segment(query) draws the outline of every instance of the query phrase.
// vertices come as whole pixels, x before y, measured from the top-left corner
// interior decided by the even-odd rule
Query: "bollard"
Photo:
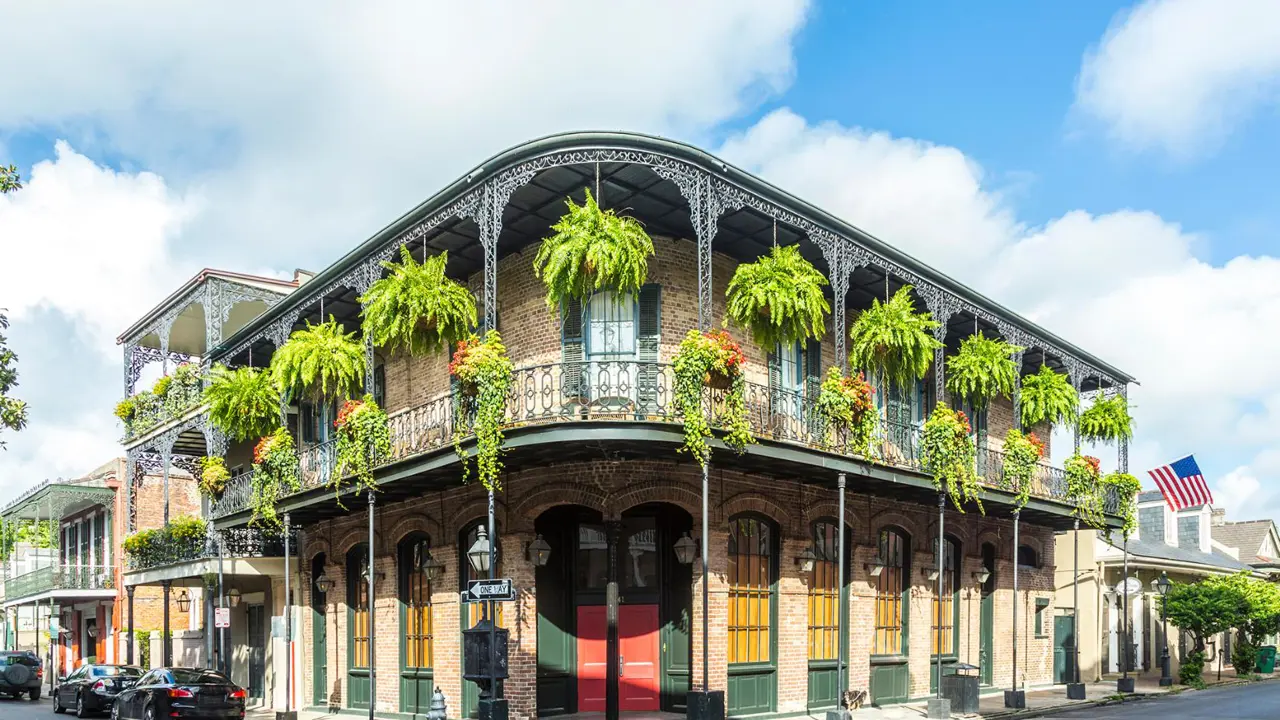
[[[447,714],[447,710],[446,699],[440,688],[436,686],[431,702],[428,714],[427,713],[428,720],[446,720]]]

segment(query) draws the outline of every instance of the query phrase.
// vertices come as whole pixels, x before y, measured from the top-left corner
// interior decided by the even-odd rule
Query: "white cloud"
[[[1272,367],[1280,352],[1280,337],[1266,329],[1280,326],[1280,260],[1269,257],[1237,257],[1220,266],[1198,260],[1196,250],[1208,241],[1154,214],[1127,210],[1098,215],[1073,210],[1039,228],[1023,227],[1006,199],[984,187],[982,170],[958,150],[832,124],[811,125],[784,108],[724,144],[725,158],[738,162],[995,298],[1140,379],[1131,392],[1138,440],[1131,449],[1131,470],[1142,471],[1194,451],[1203,466],[1225,473],[1280,439],[1280,377]],[[1264,511],[1280,511],[1280,498],[1258,495],[1237,474],[1226,488],[1228,501],[1236,504],[1247,490],[1255,500],[1271,503]],[[1280,461],[1267,466],[1251,465],[1259,474],[1280,472]],[[1231,509],[1256,514],[1259,509],[1235,504]]]
[[[1224,135],[1262,106],[1276,102],[1280,88],[1280,4],[1270,0],[1147,0],[1132,10],[1117,17],[1098,45],[1085,55],[1077,85],[1077,107],[1104,122],[1116,138],[1136,148],[1161,147],[1183,157],[1221,141]]]

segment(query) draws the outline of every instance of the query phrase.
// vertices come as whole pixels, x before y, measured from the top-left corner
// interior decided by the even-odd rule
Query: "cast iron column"
[[[936,672],[936,697],[942,700],[942,625],[941,621],[943,586],[943,581],[945,573],[945,512],[946,494],[938,493],[938,538],[937,543],[936,566],[938,573],[936,584],[936,613],[935,622],[938,629]]]
[[[708,665],[709,599],[709,500],[709,466],[704,462],[702,469],[702,506],[701,510],[702,520],[701,556],[702,606],[701,622],[702,626],[702,689],[704,694],[710,694]]]
[[[289,716],[291,709],[292,677],[292,628],[291,617],[292,613],[291,590],[290,532],[291,522],[290,513],[285,512],[283,516],[284,532],[284,619],[285,641],[285,660],[286,664],[285,679],[285,715]],[[372,646],[372,635],[370,644]],[[371,696],[371,705],[373,701]]]
[[[1123,579],[1121,584],[1122,618],[1123,623],[1122,628],[1124,646],[1121,655],[1123,666],[1123,675],[1118,684],[1118,691],[1124,693],[1132,693],[1135,689],[1135,683],[1129,676],[1129,670],[1132,663],[1132,650],[1130,621],[1131,617],[1130,607],[1128,599],[1128,558],[1127,545],[1128,537],[1127,532],[1123,539]]]
[[[126,662],[130,665],[134,664],[136,639],[134,625],[134,603],[135,585],[126,585],[127,605],[127,653]]]
[[[1018,563],[1017,556],[1019,545],[1020,515],[1020,509],[1014,509],[1013,514],[1013,543],[1012,584],[1013,599],[1012,606],[1012,689],[1005,693],[1005,707],[1009,708],[1020,709],[1025,707],[1025,696],[1018,689],[1018,609],[1020,602],[1018,594]]]
[[[367,494],[368,502],[368,561],[367,565],[368,611],[369,640],[368,644],[370,683],[370,696],[368,718],[374,720],[376,704],[376,679],[375,642],[376,634],[374,625],[376,616],[374,554],[375,556],[375,496],[373,490],[369,490]]]
[[[226,608],[227,604],[224,581],[223,564],[225,553],[225,540],[220,532],[218,538],[218,608]],[[226,649],[226,627],[218,628],[218,667],[230,678],[230,667]]]
[[[837,478],[838,500],[838,539],[837,614],[836,624],[837,638],[837,668],[836,709],[833,716],[828,713],[828,720],[843,720],[849,716],[848,710],[843,704],[846,667],[845,654],[846,608],[844,587],[846,574],[845,517],[846,487],[846,473],[839,473]]]
[[[172,665],[172,645],[170,640],[171,636],[170,608],[171,592],[171,580],[162,581],[163,595],[163,622],[162,645],[162,665],[168,667]]]
[[[1086,698],[1086,692],[1080,678],[1079,658],[1080,627],[1078,607],[1079,591],[1079,521],[1077,517],[1073,522],[1073,612],[1071,657],[1073,666],[1071,676],[1072,681],[1067,684],[1067,698],[1082,700]]]
[[[608,581],[606,586],[607,644],[607,652],[606,657],[610,659],[606,667],[606,720],[616,720],[619,716],[619,685],[623,672],[624,659],[620,653],[618,626],[619,602],[618,558],[617,547],[620,536],[620,521],[610,521],[606,524],[607,560]]]

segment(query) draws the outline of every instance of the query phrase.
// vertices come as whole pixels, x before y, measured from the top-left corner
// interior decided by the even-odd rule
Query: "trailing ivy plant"
[[[1087,441],[1111,443],[1132,438],[1132,420],[1125,396],[1116,394],[1108,398],[1100,397],[1087,409],[1081,413],[1079,421],[1080,437]]]
[[[509,393],[513,380],[513,366],[497,330],[489,330],[482,339],[475,335],[458,343],[449,366],[450,373],[460,384],[460,392],[456,394],[454,414],[457,428],[463,426],[462,418],[473,414],[471,429],[476,439],[476,474],[485,490],[496,490],[500,488],[499,474],[502,467],[500,456],[504,435],[503,430]],[[461,443],[462,433],[455,431],[454,438],[455,449],[462,462],[464,483],[468,480],[470,471],[466,452]]]
[[[273,433],[262,438],[255,447],[254,453],[250,503],[252,512],[250,524],[271,528],[282,528],[283,524],[276,512],[276,504],[284,495],[301,490],[298,474],[298,460],[293,439],[286,428],[280,426]]]
[[[1029,428],[1044,422],[1060,427],[1074,423],[1079,400],[1078,393],[1065,375],[1056,372],[1043,364],[1037,373],[1023,377],[1019,394],[1019,408],[1023,427]]]
[[[1105,528],[1104,507],[1104,496],[1102,490],[1099,459],[1076,452],[1064,464],[1067,497],[1074,505],[1073,515],[1090,527],[1101,529]]]
[[[570,198],[566,199],[567,211],[552,228],[553,234],[542,241],[533,263],[534,275],[544,282],[548,307],[558,310],[566,298],[585,299],[598,290],[608,290],[627,295],[636,295],[647,280],[648,258],[655,254],[652,240],[639,221],[630,217],[616,215],[614,211],[601,209],[588,188],[583,206],[578,205]]]
[[[832,434],[844,433],[846,451],[869,456],[871,443],[876,427],[876,415],[872,388],[861,372],[852,376],[843,375],[838,367],[831,367],[821,385],[815,407],[824,429],[824,441],[831,442]]]
[[[355,333],[344,333],[341,327],[331,315],[330,321],[317,324],[308,323],[304,329],[295,331],[287,342],[273,354],[270,369],[273,379],[280,393],[293,397],[309,396],[324,402],[335,402],[356,394],[362,384],[366,367],[364,347],[355,337]]]
[[[199,483],[199,489],[207,497],[213,500],[220,498],[225,490],[227,483],[230,479],[230,474],[223,457],[209,456],[200,460],[201,471]]]
[[[976,459],[976,449],[969,420],[962,411],[952,410],[940,401],[924,424],[921,439],[921,458],[924,469],[932,474],[935,487],[941,492],[945,489],[957,510],[964,513],[963,502],[975,501],[981,512],[985,513],[980,496],[981,485],[975,471]]]
[[[1020,369],[1012,357],[1023,349],[996,338],[988,338],[980,331],[962,341],[958,352],[947,359],[945,376],[946,388],[952,397],[966,402],[976,409],[985,408],[991,400],[998,396],[1011,397],[1018,379]]]
[[[1036,470],[1044,454],[1044,445],[1034,433],[1025,434],[1016,429],[1010,429],[1006,434],[1003,447],[1003,476],[1005,487],[1015,493],[1015,509],[1020,509],[1025,506],[1030,496]]]
[[[683,418],[685,443],[680,450],[689,453],[704,467],[712,453],[707,440],[713,435],[703,403],[703,387],[716,386],[725,388],[722,409],[717,421],[725,430],[722,442],[736,451],[743,452],[748,444],[754,442],[746,416],[744,367],[745,357],[739,345],[724,330],[703,332],[691,329],[682,341],[673,360],[675,380],[675,405]]]
[[[1114,472],[1103,477],[1101,483],[1104,490],[1111,489],[1116,493],[1119,506],[1119,514],[1123,520],[1122,535],[1127,540],[1137,529],[1137,520],[1136,497],[1141,488],[1141,481],[1131,474],[1120,472]],[[1110,538],[1110,529],[1106,530],[1108,538]]]
[[[934,350],[942,346],[932,333],[939,325],[928,312],[916,312],[909,285],[898,290],[888,302],[882,304],[878,299],[874,300],[871,308],[862,312],[852,325],[849,353],[851,365],[869,372],[875,377],[883,378],[890,386],[905,390],[911,387],[926,374],[934,356]]]
[[[780,344],[786,346],[811,339],[820,340],[825,331],[825,316],[831,310],[822,290],[829,282],[801,253],[797,245],[781,247],[775,245],[770,254],[738,266],[728,286],[726,315],[732,323],[750,332],[757,345],[770,350]]]
[[[159,379],[166,382],[162,392],[159,380],[152,392],[161,397],[164,409],[170,417],[178,417],[197,405],[201,400],[200,382],[201,380],[199,368],[195,363],[180,363],[175,369],[172,375]]]
[[[363,332],[369,335],[375,345],[393,350],[401,349],[415,356],[444,351],[451,345],[468,337],[477,320],[475,297],[466,287],[445,275],[448,258],[447,252],[425,258],[421,264],[416,263],[407,246],[402,246],[400,263],[383,262],[383,266],[392,272],[388,277],[377,280],[360,299],[363,309]]]
[[[340,494],[344,477],[351,476],[366,489],[376,489],[373,473],[374,469],[391,455],[391,436],[386,413],[378,406],[371,395],[366,394],[361,400],[348,400],[341,408],[334,424],[337,432],[336,443],[336,472],[331,475],[330,484],[336,496]]]
[[[242,441],[268,434],[276,428],[280,421],[280,393],[269,372],[250,367],[239,368],[234,370],[219,365],[212,369],[203,396],[209,407],[209,421],[233,440]]]
[[[114,413],[123,423],[126,436],[130,437],[139,435],[160,424],[161,419],[162,399],[151,391],[143,390],[128,398],[123,399],[117,403]]]

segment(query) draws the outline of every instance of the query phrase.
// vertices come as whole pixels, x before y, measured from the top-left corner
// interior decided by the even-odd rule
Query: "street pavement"
[[[1111,706],[1090,708],[1054,715],[1055,718],[1067,718],[1097,720],[1131,720],[1159,718],[1163,720],[1273,720],[1280,717],[1280,682],[1262,682],[1244,685],[1180,693],[1176,695]]]
[[[56,717],[69,717],[67,716],[55,716],[52,712],[52,705],[47,694],[47,686],[38,702],[32,702],[24,698],[20,700],[13,700],[6,696],[0,699],[0,720],[30,720],[34,718],[47,718],[51,720]]]

